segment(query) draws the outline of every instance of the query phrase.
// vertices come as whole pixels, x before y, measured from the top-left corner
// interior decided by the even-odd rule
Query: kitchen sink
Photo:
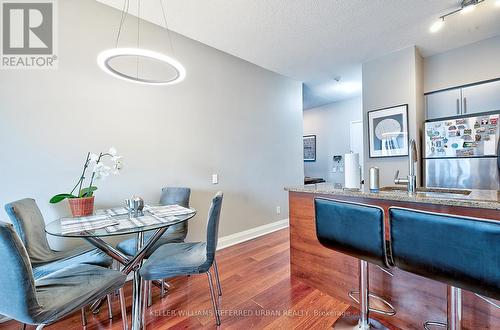
[[[434,188],[417,188],[417,194],[433,195],[438,196],[447,196],[451,195],[460,196],[464,197],[469,195],[471,192],[470,190],[460,189],[435,188]],[[407,192],[406,186],[387,186],[381,188],[380,191],[385,192]]]

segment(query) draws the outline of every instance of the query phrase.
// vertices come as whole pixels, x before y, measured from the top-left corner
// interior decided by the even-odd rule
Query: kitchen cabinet
[[[432,119],[460,115],[462,106],[461,101],[461,88],[456,88],[458,89],[453,89],[434,93],[426,95],[426,109],[427,119]]]
[[[460,115],[467,115],[484,112],[500,111],[500,80],[488,82],[436,92],[431,93],[426,95],[425,99],[426,103],[426,119],[430,120],[435,119]]]
[[[496,111],[500,110],[500,80],[492,82],[485,83],[462,88],[463,108],[463,114],[471,114],[481,112]]]

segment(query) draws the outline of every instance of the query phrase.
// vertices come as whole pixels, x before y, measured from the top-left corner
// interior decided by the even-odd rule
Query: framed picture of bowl
[[[304,161],[307,162],[312,162],[316,161],[316,135],[305,135],[307,136],[303,136],[303,153]]]
[[[408,104],[395,106],[376,110],[368,112],[369,155],[370,158],[395,157],[404,156],[408,156]]]

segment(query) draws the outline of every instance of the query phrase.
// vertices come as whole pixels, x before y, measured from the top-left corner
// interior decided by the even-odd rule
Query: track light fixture
[[[429,29],[431,33],[435,33],[442,29],[445,23],[445,20],[447,17],[460,12],[461,14],[465,14],[470,12],[474,10],[477,5],[486,0],[462,0],[461,3],[460,8],[457,9],[439,17],[437,21],[436,21],[431,25]]]

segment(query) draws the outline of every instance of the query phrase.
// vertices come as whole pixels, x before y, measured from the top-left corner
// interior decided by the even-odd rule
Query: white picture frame
[[[408,155],[408,104],[395,106],[376,110],[368,112],[369,158],[375,158],[398,157]]]

